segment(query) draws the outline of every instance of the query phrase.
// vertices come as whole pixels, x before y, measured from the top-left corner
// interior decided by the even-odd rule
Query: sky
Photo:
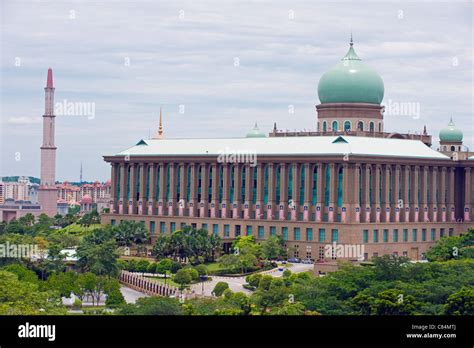
[[[384,105],[411,105],[415,108],[407,116],[391,112],[385,115],[385,131],[420,133],[426,124],[428,133],[433,135],[433,148],[438,148],[438,133],[452,118],[464,133],[464,144],[474,150],[473,83],[473,3],[469,1],[269,1],[150,1],[18,1],[2,0],[1,5],[1,71],[0,176],[23,175],[39,176],[45,86],[48,66],[53,69],[56,106],[86,106],[56,116],[57,180],[78,181],[82,161],[84,181],[108,180],[111,169],[101,156],[118,153],[157,131],[160,106],[163,111],[165,136],[169,138],[239,137],[245,135],[257,121],[261,131],[270,132],[274,123],[282,130],[316,130],[317,85],[322,74],[340,61],[347,51],[352,30],[355,50],[363,61],[382,76],[385,88]]]

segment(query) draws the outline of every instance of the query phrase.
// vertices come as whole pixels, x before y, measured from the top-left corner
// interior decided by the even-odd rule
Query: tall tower
[[[160,107],[160,112],[159,127],[157,132],[153,137],[152,139],[163,139],[164,137],[163,132],[164,134],[163,127],[163,123],[162,110]]]
[[[54,144],[55,126],[54,103],[54,93],[52,69],[48,68],[47,83],[45,90],[45,112],[43,116],[43,142],[41,148],[41,179],[38,194],[38,198],[42,212],[51,217],[57,214],[57,190],[55,184],[56,149]]]

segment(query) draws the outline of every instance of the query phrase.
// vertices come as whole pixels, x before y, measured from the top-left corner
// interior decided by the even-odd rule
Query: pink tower
[[[43,116],[43,143],[41,147],[41,180],[38,194],[38,198],[42,212],[51,217],[57,214],[57,190],[55,184],[56,149],[54,143],[55,127],[54,104],[54,89],[53,84],[52,69],[48,68],[47,83],[45,90],[45,113]]]

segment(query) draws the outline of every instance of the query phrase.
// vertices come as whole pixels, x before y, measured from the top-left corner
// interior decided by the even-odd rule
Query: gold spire
[[[160,106],[160,113],[159,126],[158,131],[154,137],[152,138],[155,139],[163,139],[163,120],[162,113],[162,109]]]

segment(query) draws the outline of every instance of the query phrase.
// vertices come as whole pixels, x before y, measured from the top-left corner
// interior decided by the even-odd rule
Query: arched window
[[[312,186],[312,204],[315,205],[316,205],[317,199],[317,189],[318,171],[318,165],[315,165],[313,169]]]
[[[327,132],[327,123],[325,120],[323,123],[323,132]]]
[[[333,121],[332,124],[332,131],[334,132],[338,131],[338,123],[337,121]]]
[[[186,194],[187,192],[186,199],[188,201],[190,201],[191,185],[191,167],[192,166],[188,165],[187,172],[187,180],[186,187],[187,185]]]
[[[164,174],[161,171],[161,167],[159,164],[157,167],[155,181],[156,185],[155,196],[155,200],[159,200],[160,190],[160,175]]]
[[[455,146],[451,146],[451,151],[455,151]]]
[[[166,185],[165,183],[166,189],[166,196],[165,194],[166,201],[169,201],[170,197],[170,176],[171,166],[169,165],[167,165],[166,178]]]
[[[127,193],[126,197],[127,195],[127,200],[131,199],[130,198],[130,179],[131,167],[129,164],[127,171],[127,188],[126,193]]]
[[[198,169],[198,198],[197,196],[198,202],[201,202],[202,183],[202,171],[203,169],[201,164]]]
[[[378,131],[381,132],[382,132],[382,125],[380,121],[378,124]]]
[[[253,180],[252,197],[252,201],[255,205],[256,202],[257,192],[257,177],[258,179],[257,170],[257,166],[255,166],[253,171],[253,175],[252,182]]]
[[[364,125],[363,121],[359,121],[358,124],[357,128],[359,131],[363,131],[364,129]]]
[[[348,131],[347,132],[351,130],[351,122],[349,121],[345,121],[344,124],[344,131]]]
[[[135,188],[135,199],[138,201],[140,198],[140,184],[141,170],[141,166],[138,166],[137,171],[137,178]]]
[[[181,173],[180,166],[176,166],[177,173],[176,188],[176,197],[177,201],[179,201],[181,196],[181,189],[180,191],[181,185],[180,186],[181,178]]]
[[[145,199],[145,200],[149,200],[150,196],[150,177],[151,167],[152,166],[148,165],[147,170],[146,179],[147,177],[146,182]]]
[[[370,122],[369,127],[370,132],[374,132],[374,122]]]
[[[372,187],[373,182],[372,173],[372,168],[369,168],[369,204],[372,205],[374,200]]]
[[[330,167],[329,165],[326,165],[325,176],[326,174],[325,187],[325,191],[324,202],[325,206],[328,206],[329,204],[330,192],[330,182],[331,178]]]

